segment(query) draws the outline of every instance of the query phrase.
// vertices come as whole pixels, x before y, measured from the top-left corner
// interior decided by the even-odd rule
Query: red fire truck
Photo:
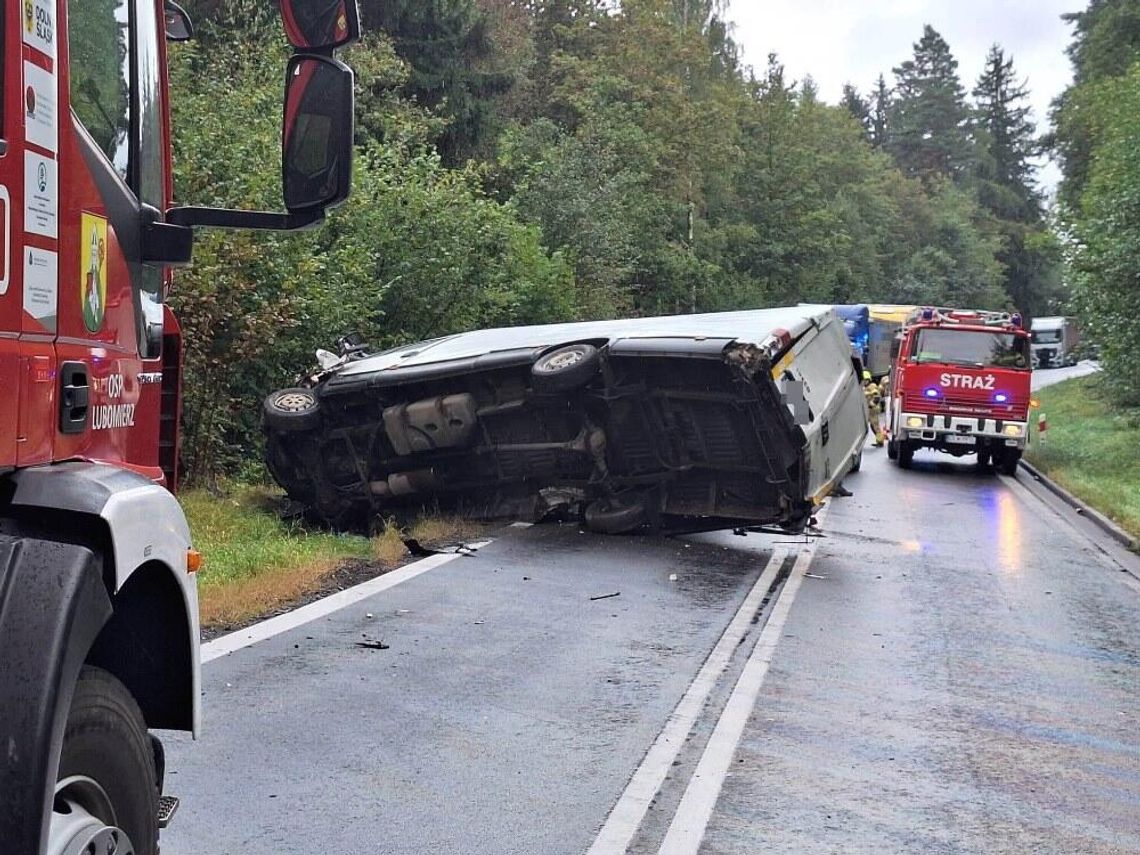
[[[165,0],[21,0],[3,3],[0,48],[0,591],[0,851],[13,855],[156,854],[158,831],[177,802],[163,795],[164,752],[152,729],[199,730],[199,633],[195,576],[199,560],[173,490],[176,485],[181,362],[179,325],[164,304],[173,268],[190,263],[195,226],[289,230],[313,226],[349,194],[353,121],[352,74],[333,54],[359,36],[355,0],[280,0],[286,32],[295,50],[287,69],[283,124],[284,214],[173,206],[166,41],[190,38],[193,29],[183,9]]]
[[[992,462],[1003,474],[1014,475],[1028,438],[1028,412],[1031,401],[1031,371],[1030,338],[1018,314],[928,308],[917,311],[896,340],[896,352],[892,367],[887,415],[890,433],[888,456],[902,468],[910,468],[915,450],[929,447],[958,457],[974,453],[983,468]]]

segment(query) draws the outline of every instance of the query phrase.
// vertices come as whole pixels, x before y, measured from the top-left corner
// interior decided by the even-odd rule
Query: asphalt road
[[[443,563],[338,611],[209,662],[204,671],[207,732],[198,744],[168,738],[169,788],[185,801],[163,844],[166,855],[260,853],[477,853],[756,852],[1140,853],[1140,565],[1027,484],[976,472],[971,465],[920,451],[913,471],[903,473],[869,448],[862,471],[846,481],[854,496],[833,500],[814,545],[765,536],[710,535],[681,540],[595,537],[565,525],[507,529],[475,556]]]
[[[1099,363],[1092,360],[1083,360],[1076,365],[1059,368],[1038,368],[1033,373],[1031,383],[1032,390],[1036,391],[1047,386],[1069,379],[1088,375],[1101,370]]]

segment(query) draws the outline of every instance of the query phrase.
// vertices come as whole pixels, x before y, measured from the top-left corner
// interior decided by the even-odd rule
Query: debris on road
[[[376,650],[386,650],[390,649],[390,645],[388,645],[382,640],[367,639],[367,636],[365,641],[356,642],[355,646],[363,649]]]
[[[621,595],[620,592],[616,592],[612,593],[589,597],[590,601],[597,601],[609,599],[617,597]]]

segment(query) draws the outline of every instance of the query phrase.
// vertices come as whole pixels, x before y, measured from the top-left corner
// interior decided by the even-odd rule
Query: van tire
[[[647,522],[647,512],[643,501],[639,499],[625,503],[608,497],[593,501],[585,508],[584,519],[587,529],[598,534],[624,534],[635,530]]]
[[[320,405],[314,390],[299,388],[288,388],[273,392],[264,400],[263,413],[265,422],[268,427],[279,432],[300,432],[310,430],[319,426],[321,422]]]
[[[586,343],[576,343],[557,348],[544,354],[536,360],[531,369],[532,383],[536,391],[553,393],[569,391],[585,385],[596,376],[600,363],[600,352],[596,346]]]

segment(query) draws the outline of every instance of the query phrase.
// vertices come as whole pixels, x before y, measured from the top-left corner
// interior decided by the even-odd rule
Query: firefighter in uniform
[[[884,434],[880,422],[880,418],[882,411],[882,389],[874,382],[870,370],[863,370],[863,387],[867,405],[869,424],[875,438],[873,447],[882,447],[884,443]]]

